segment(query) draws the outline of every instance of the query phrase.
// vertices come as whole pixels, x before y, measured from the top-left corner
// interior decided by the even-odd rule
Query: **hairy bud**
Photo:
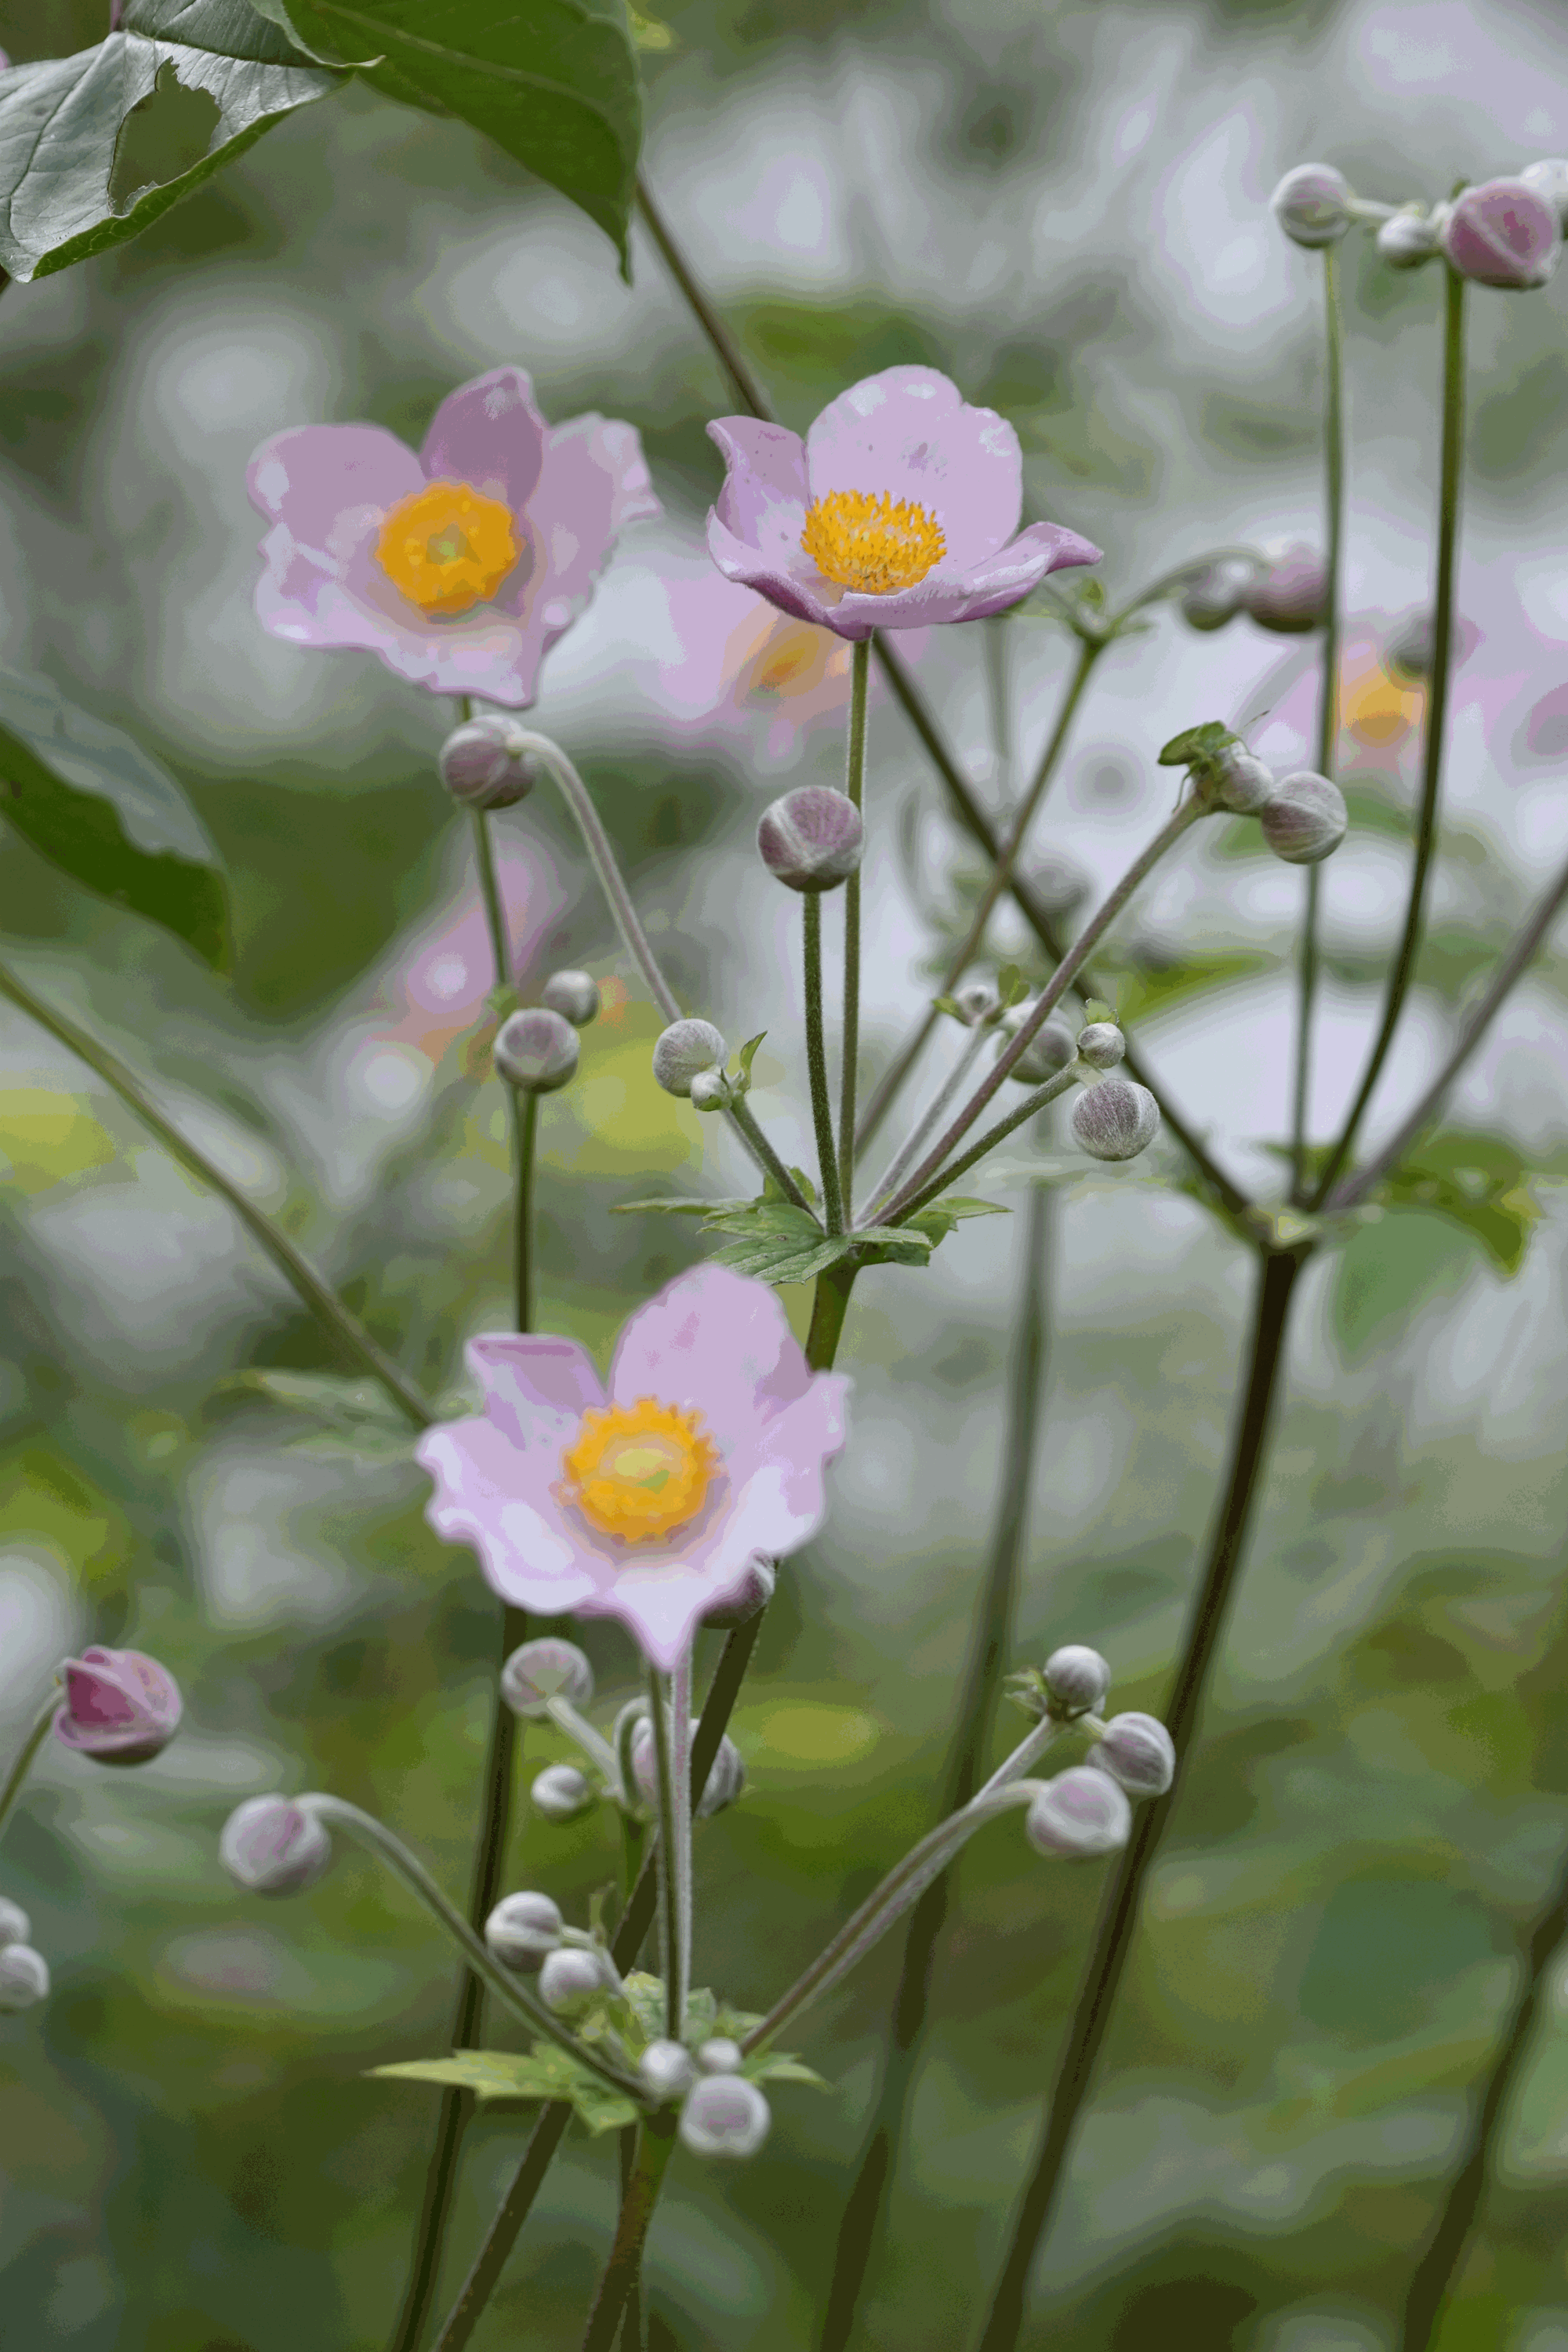
[[[66,1688],[66,1701],[54,1717],[54,1733],[65,1746],[102,1764],[122,1766],[141,1763],[157,1756],[175,1735],[183,1712],[181,1695],[172,1675],[156,1661],[136,1651],[86,1648],[80,1660],[67,1659],[59,1671]]]
[[[654,2098],[666,2103],[681,2100],[696,2081],[696,2070],[691,2054],[680,2042],[660,2038],[647,2044],[638,2063],[638,2073],[645,2086]]]
[[[742,2064],[742,2053],[739,2044],[732,2039],[720,2036],[708,2039],[697,2049],[696,2059],[698,2066],[704,2074],[711,2075],[732,2074],[739,2073]]]
[[[680,2138],[690,2151],[700,2157],[741,2159],[753,2156],[763,2145],[771,2126],[771,2111],[761,2089],[742,2075],[710,2075],[698,2081],[682,2105],[679,2127]]]
[[[1039,1087],[1060,1074],[1078,1055],[1078,1039],[1064,1017],[1054,1013],[1048,1016],[1007,1075],[1011,1078],[1028,1087]],[[997,1052],[1003,1051],[1028,1016],[1032,1008],[1026,1004],[1010,1008],[1004,1017]]]
[[[547,1820],[557,1822],[570,1822],[588,1810],[597,1801],[596,1792],[584,1773],[573,1765],[559,1762],[543,1769],[531,1783],[531,1795],[532,1805]]]
[[[1145,1087],[1127,1079],[1109,1078],[1083,1093],[1073,1107],[1071,1123],[1074,1135],[1081,1149],[1099,1160],[1118,1161],[1131,1159],[1145,1150],[1159,1129],[1159,1114],[1154,1097]]]
[[[1077,1041],[1078,1056],[1092,1067],[1101,1070],[1112,1069],[1123,1060],[1126,1051],[1126,1041],[1121,1027],[1114,1022],[1101,1021],[1089,1024],[1079,1032]]]
[[[27,1914],[18,1906],[0,1895],[0,1949],[11,1945],[28,1943],[31,1933],[31,1923]]]
[[[484,1926],[484,1941],[493,1956],[508,1968],[519,1972],[534,1971],[562,1943],[563,1916],[558,1906],[542,1892],[522,1891],[504,1896],[490,1912]]]
[[[1276,777],[1267,764],[1239,743],[1232,743],[1216,755],[1211,765],[1214,795],[1222,806],[1237,814],[1256,814],[1276,790]]]
[[[557,1637],[546,1636],[523,1643],[510,1654],[500,1673],[501,1697],[515,1715],[530,1720],[545,1717],[551,1699],[562,1697],[579,1708],[592,1703],[595,1683],[588,1658],[575,1644]]]
[[[1119,1850],[1126,1843],[1131,1829],[1131,1806],[1120,1785],[1105,1772],[1081,1766],[1071,1768],[1047,1782],[1028,1808],[1025,1826],[1029,1842],[1041,1854],[1071,1859],[1093,1859]]]
[[[1535,162],[1525,167],[1518,175],[1520,180],[1556,210],[1560,229],[1568,236],[1568,160],[1553,158]]]
[[[1092,1712],[1101,1705],[1111,1685],[1110,1666],[1101,1654],[1088,1646],[1073,1644],[1060,1647],[1047,1657],[1043,1672],[1047,1690],[1053,1704],[1053,1710],[1075,1714]]]
[[[540,1969],[539,1993],[546,2007],[559,2012],[607,1990],[611,1981],[603,1956],[597,1951],[576,1947],[560,1947],[547,1953]]]
[[[1173,1745],[1165,1726],[1148,1715],[1131,1711],[1112,1717],[1089,1759],[1089,1764],[1111,1777],[1131,1797],[1148,1798],[1162,1795],[1172,1786],[1176,1761]]]
[[[733,1081],[721,1069],[706,1069],[698,1072],[689,1082],[689,1097],[694,1109],[704,1114],[725,1111],[747,1090],[737,1081]]]
[[[761,1552],[752,1555],[740,1582],[731,1597],[706,1612],[701,1621],[704,1628],[729,1632],[751,1620],[772,1601],[776,1583],[776,1561]]]
[[[1430,215],[1419,204],[1404,207],[1380,225],[1375,240],[1378,254],[1389,267],[1400,269],[1415,268],[1434,257],[1441,250],[1441,232],[1446,215]]]
[[[767,870],[789,887],[804,893],[816,893],[837,887],[859,868],[863,852],[863,820],[848,795],[828,787],[810,785],[798,788],[770,804],[758,823],[758,849]]]
[[[722,1737],[695,1814],[700,1821],[710,1818],[736,1801],[745,1789],[745,1765],[733,1741],[727,1735]],[[650,1808],[656,1808],[658,1801],[658,1759],[652,1724],[645,1717],[632,1738],[632,1771],[637,1792]],[[693,1725],[693,1737],[700,1727],[700,1717]]]
[[[0,2013],[15,2013],[33,2006],[47,1998],[50,1989],[50,1977],[47,1962],[36,1949],[23,1942],[13,1942],[0,1948]]]
[[[652,1065],[655,1080],[668,1094],[689,1098],[693,1078],[700,1073],[722,1067],[728,1050],[723,1035],[710,1023],[698,1019],[680,1019],[666,1028],[655,1044]]]
[[[1312,864],[1329,856],[1343,840],[1348,825],[1348,811],[1342,793],[1330,780],[1310,772],[1298,772],[1284,778],[1259,814],[1265,841],[1278,857],[1293,864]]]
[[[1342,174],[1330,165],[1310,163],[1296,167],[1280,181],[1270,200],[1271,209],[1281,228],[1299,247],[1317,248],[1334,244],[1344,236],[1352,223],[1352,193]]]
[[[1327,574],[1321,554],[1309,541],[1296,541],[1271,553],[1268,568],[1250,582],[1244,600],[1253,622],[1275,634],[1301,634],[1320,627],[1326,614]]]
[[[1480,284],[1507,290],[1531,290],[1547,284],[1557,266],[1563,234],[1556,205],[1521,179],[1499,178],[1465,190],[1450,208],[1442,234],[1443,249],[1451,266],[1463,276]]]
[[[560,1013],[542,1005],[511,1013],[498,1031],[492,1050],[497,1073],[509,1084],[519,1090],[542,1095],[555,1091],[566,1084],[577,1071],[580,1050],[575,1028]]]
[[[535,778],[531,762],[519,748],[527,732],[517,721],[497,711],[465,721],[447,740],[437,759],[441,781],[453,798],[464,807],[492,811],[517,803],[530,793]]]
[[[574,969],[565,969],[552,973],[547,980],[542,992],[542,1004],[580,1029],[592,1024],[598,1016],[601,1007],[601,993],[597,983],[588,972]]]
[[[304,1807],[278,1794],[246,1801],[230,1815],[220,1839],[220,1859],[231,1876],[249,1891],[268,1895],[287,1895],[306,1890],[321,1877],[331,1857],[331,1839],[323,1823]]]
[[[1244,606],[1254,567],[1240,559],[1226,559],[1203,568],[1190,578],[1181,595],[1180,614],[1190,627],[1202,633],[1211,633],[1227,625]]]

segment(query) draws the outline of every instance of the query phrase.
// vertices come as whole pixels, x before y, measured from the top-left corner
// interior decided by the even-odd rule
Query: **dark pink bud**
[[[55,1716],[54,1731],[66,1746],[101,1763],[125,1766],[145,1761],[160,1753],[177,1731],[184,1708],[174,1679],[154,1660],[140,1653],[91,1646],[77,1660],[66,1660],[60,1671],[67,1690],[66,1703]]]
[[[1297,540],[1271,555],[1268,568],[1250,583],[1245,596],[1246,608],[1257,625],[1276,633],[1300,634],[1319,627],[1324,619],[1327,595],[1327,575],[1321,553],[1311,543]]]
[[[1521,179],[1499,178],[1466,190],[1454,204],[1443,232],[1443,248],[1451,266],[1464,277],[1492,288],[1526,291],[1543,286],[1553,274],[1563,237],[1554,204]]]

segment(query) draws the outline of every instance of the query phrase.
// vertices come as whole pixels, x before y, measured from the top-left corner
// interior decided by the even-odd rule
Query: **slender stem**
[[[1363,1116],[1382,1072],[1411,982],[1423,934],[1426,885],[1436,839],[1454,630],[1454,598],[1459,531],[1465,418],[1465,279],[1446,264],[1443,272],[1446,289],[1439,504],[1432,664],[1424,718],[1423,785],[1405,925],[1388,982],[1380,1027],[1352,1108],[1310,1203],[1315,1211],[1328,1197],[1353,1146]]]
[[[514,1296],[516,1328],[521,1333],[532,1330],[534,1318],[532,1220],[539,1096],[530,1088],[518,1088],[513,1091],[515,1196],[513,1250]]]
[[[994,1024],[977,1022],[965,1038],[958,1056],[940,1087],[920,1116],[873,1189],[871,1204],[862,1222],[868,1225],[878,1223],[882,1205],[892,1197],[913,1159],[965,1082],[988,1037],[994,1034]]]
[[[619,2352],[643,2352],[640,2263],[627,2289],[619,2339]],[[624,2204],[631,2189],[636,2174],[639,2130],[637,2125],[623,2126],[617,2135],[617,2153],[621,2198]]]
[[[463,2352],[494,2289],[574,2112],[569,2102],[552,2102],[542,2110],[521,2161],[482,2246],[470,2269],[437,2341],[435,2352]]]
[[[805,1003],[807,1065],[819,1170],[827,1234],[837,1235],[845,1230],[844,1210],[833,1129],[824,1027],[822,958],[822,895],[811,892],[803,897],[804,933],[804,982]]]
[[[684,1823],[679,1818],[675,1785],[670,1718],[662,1674],[650,1664],[646,1674],[658,1777],[659,1907],[662,1966],[665,1991],[665,2032],[672,2040],[681,2039],[685,2011],[680,1851],[684,1834],[689,1873],[690,1824],[689,1805]]]
[[[0,1835],[4,1832],[5,1823],[17,1801],[35,1757],[47,1735],[61,1704],[60,1693],[57,1686],[22,1743],[0,1792]]]
[[[705,296],[656,202],[646,179],[639,175],[636,186],[636,204],[680,291],[725,371],[742,406],[763,420],[772,420],[774,413],[760,383],[746,364],[732,337]]]
[[[768,1139],[747,1105],[742,1101],[731,1106],[729,1114],[744,1139],[754,1158],[786,1197],[798,1206],[810,1208],[795,1178]]]
[[[861,873],[858,868],[847,880],[844,896],[845,921],[843,1022],[838,1139],[839,1182],[845,1223],[852,1223],[858,1061],[861,941]],[[863,809],[869,665],[872,638],[854,643],[847,752],[846,793],[858,810]]]
[[[692,1922],[692,1830],[695,1804],[692,1779],[692,1654],[689,1643],[670,1676],[671,1721],[670,1731],[671,1798],[673,1834],[668,1850],[672,1906],[677,1914],[678,1980],[673,1998],[667,1996],[668,2013],[674,2017],[670,2038],[680,2039],[684,2033],[691,1966]]]
[[[1018,1322],[1009,1374],[1000,1494],[988,1564],[955,1704],[956,1729],[946,1758],[935,1809],[938,1820],[965,1805],[973,1796],[1011,1639],[1037,1446],[1047,1340],[1047,1284],[1051,1195],[1036,1186],[1028,1196]],[[818,2352],[846,2352],[878,2229],[885,2189],[894,2170],[927,2014],[934,1958],[948,1907],[950,1879],[944,1871],[921,1895],[909,1924],[891,2021],[891,2035],[877,2114],[841,2220]]]
[[[589,1759],[612,1790],[620,1790],[623,1785],[620,1759],[614,1746],[563,1696],[552,1696],[545,1702],[545,1710],[551,1720],[570,1738]]]
[[[1177,1751],[1177,1780],[1172,1792],[1140,1811],[1106,1904],[1078,2002],[1060,2054],[1035,2161],[1014,2219],[1009,2242],[979,2352],[1015,2352],[1037,2247],[1050,2218],[1075,2130],[1131,1950],[1143,1885],[1172,1813],[1185,1759],[1239,1571],[1271,1425],[1292,1295],[1306,1252],[1261,1255],[1243,1398],[1226,1489],[1203,1585],[1192,1612],[1166,1721]]]
[[[226,1201],[303,1302],[317,1317],[348,1361],[377,1381],[416,1428],[428,1427],[435,1417],[430,1406],[280,1228],[161,1113],[127,1067],[67,1015],[42,1001],[11,971],[0,965],[0,992],[37,1022],[100,1077],[182,1166]]]
[[[583,2352],[612,2352],[626,2305],[639,2276],[643,2250],[651,2219],[675,2142],[676,2116],[670,2110],[648,2116],[641,2126],[636,2164],[621,2208],[612,2251],[602,2277],[583,2343]]]
[[[495,980],[490,1000],[516,996],[509,929],[495,860],[489,813],[482,809],[470,810],[471,828],[481,897],[490,943]]]
[[[1324,446],[1326,569],[1317,754],[1317,772],[1332,781],[1338,742],[1342,556],[1344,502],[1344,430],[1342,326],[1337,246],[1322,247],[1325,334]],[[1321,865],[1308,867],[1300,953],[1298,1012],[1292,1113],[1292,1200],[1298,1203],[1305,1198],[1313,1015],[1320,965],[1319,940]]]
[[[947,1166],[917,1192],[883,1209],[883,1223],[905,1223],[951,1185],[1038,1111],[1079,1082],[1081,1066],[1076,1062],[1026,1096],[1019,1108],[993,1124],[965,1153]]]

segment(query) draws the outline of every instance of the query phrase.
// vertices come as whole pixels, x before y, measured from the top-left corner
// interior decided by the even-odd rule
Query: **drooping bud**
[[[577,1646],[561,1638],[546,1636],[523,1643],[510,1654],[501,1671],[500,1688],[503,1700],[514,1714],[528,1720],[545,1717],[552,1698],[563,1698],[578,1708],[591,1704],[595,1690],[590,1661]]]
[[[501,1898],[485,1921],[484,1938],[489,1949],[504,1966],[520,1972],[537,1970],[547,1956],[561,1945],[563,1921],[559,1906],[545,1893],[522,1890]]]
[[[453,798],[462,805],[485,811],[510,806],[527,796],[535,780],[532,763],[519,747],[527,733],[518,721],[496,711],[465,721],[447,739],[437,760],[441,781]]]
[[[1140,1084],[1125,1079],[1109,1078],[1087,1089],[1075,1103],[1070,1122],[1074,1135],[1082,1150],[1100,1160],[1121,1161],[1137,1156],[1152,1142],[1159,1128],[1158,1106],[1152,1094]]]
[[[66,1747],[101,1764],[124,1766],[143,1762],[158,1755],[175,1735],[183,1712],[181,1696],[173,1676],[154,1660],[138,1652],[91,1646],[79,1660],[67,1659],[59,1671],[66,1688],[66,1702],[54,1717],[54,1733]]]
[[[558,2012],[609,1989],[611,1980],[603,1958],[597,1951],[577,1947],[560,1947],[547,1953],[540,1969],[539,1995],[548,2008]]]
[[[1241,559],[1226,559],[1203,568],[1189,580],[1180,599],[1181,614],[1189,626],[1202,633],[1211,633],[1227,625],[1243,607],[1255,567]]]
[[[760,2088],[742,2075],[710,2075],[697,2081],[681,2108],[679,2128],[683,2144],[700,2157],[741,2159],[752,2156],[763,2147],[771,2127],[771,2111]]]
[[[559,1762],[543,1769],[531,1783],[531,1796],[533,1806],[546,1820],[561,1822],[574,1819],[596,1803],[596,1792],[584,1773],[573,1765]]]
[[[1313,864],[1331,855],[1343,839],[1348,826],[1348,812],[1342,793],[1329,779],[1305,770],[1284,777],[1260,813],[1260,824],[1268,846],[1282,860],[1294,864]]]
[[[1266,763],[1238,742],[1227,745],[1216,755],[1210,767],[1214,795],[1224,807],[1237,814],[1249,814],[1258,812],[1276,789],[1276,778]]]
[[[1093,1712],[1101,1705],[1111,1685],[1110,1666],[1101,1654],[1088,1646],[1070,1644],[1058,1649],[1047,1658],[1044,1669],[1044,1680],[1055,1711],[1072,1714]]]
[[[1128,1712],[1110,1717],[1089,1760],[1091,1765],[1109,1775],[1131,1797],[1145,1798],[1161,1796],[1171,1787],[1175,1769],[1175,1751],[1168,1731],[1158,1720],[1142,1713]]]
[[[497,1072],[510,1087],[540,1096],[558,1090],[575,1075],[580,1050],[575,1028],[563,1014],[542,1005],[513,1012],[497,1032],[492,1050]]]
[[[1507,290],[1532,290],[1546,284],[1555,270],[1563,236],[1556,205],[1521,179],[1499,178],[1465,190],[1451,206],[1442,235],[1443,249],[1451,266],[1464,277],[1483,285]]]
[[[758,823],[758,850],[770,873],[788,887],[805,894],[837,888],[859,868],[863,852],[864,831],[861,814],[847,795],[829,787],[811,785],[797,788],[770,804]]]
[[[278,1794],[247,1800],[230,1815],[220,1839],[220,1858],[228,1874],[249,1891],[268,1895],[287,1895],[306,1890],[321,1877],[331,1858],[331,1837],[320,1819],[300,1805]]]
[[[696,1807],[696,1819],[710,1819],[738,1799],[745,1786],[744,1762],[733,1741],[725,1734],[721,1742],[701,1796]],[[650,1808],[657,1808],[658,1801],[658,1757],[652,1724],[645,1717],[634,1733],[631,1750],[633,1777],[638,1794]],[[692,1726],[694,1738],[700,1725],[700,1717]]]
[[[26,1944],[30,1940],[31,1924],[28,1916],[21,1907],[7,1898],[0,1896],[0,1949],[14,1944]]]
[[[587,971],[566,968],[552,973],[545,982],[542,993],[542,1002],[544,1007],[559,1014],[579,1030],[590,1024],[598,1017],[601,1007],[601,993],[597,983]]]
[[[1068,1769],[1046,1783],[1026,1811],[1025,1828],[1030,1843],[1042,1854],[1070,1859],[1092,1859],[1117,1851],[1126,1843],[1131,1829],[1131,1808],[1125,1793],[1109,1774],[1080,1766]]]
[[[704,2074],[711,2075],[733,2074],[740,2072],[742,2063],[742,2053],[739,2044],[729,2037],[713,2037],[704,2042],[696,2052],[697,2065]]]
[[[721,1067],[728,1051],[724,1038],[712,1024],[698,1019],[682,1019],[668,1026],[654,1045],[652,1067],[656,1081],[668,1094],[689,1098],[692,1079],[700,1073]]]
[[[1375,240],[1378,254],[1389,267],[1399,269],[1413,269],[1436,257],[1441,249],[1441,232],[1447,213],[1428,214],[1421,205],[1406,205],[1380,225]]]
[[[1042,1086],[1059,1074],[1077,1057],[1078,1039],[1066,1019],[1055,1013],[1047,1017],[1008,1073],[1009,1077],[1029,1087]],[[1002,1052],[1027,1018],[1032,1008],[1026,1004],[1011,1007],[1003,1017],[1002,1033],[998,1039],[998,1052]]]
[[[655,2099],[668,2103],[682,2099],[696,2081],[696,2070],[691,2054],[679,2041],[659,2039],[648,2043],[638,2063],[638,2073],[645,2086]]]
[[[1093,1067],[1101,1070],[1112,1069],[1124,1059],[1127,1041],[1119,1024],[1111,1021],[1098,1021],[1088,1024],[1079,1034],[1077,1044],[1077,1056]]]
[[[1561,231],[1568,236],[1568,160],[1553,158],[1537,161],[1525,167],[1519,174],[1520,180],[1555,209]]]
[[[16,2013],[31,2007],[47,1998],[51,1987],[47,1964],[38,1952],[25,1942],[13,1942],[0,1948],[0,2013]]]
[[[1331,245],[1343,236],[1352,224],[1352,192],[1342,174],[1328,164],[1308,163],[1288,173],[1274,191],[1270,203],[1275,217],[1285,233],[1299,246],[1311,249]]]
[[[729,1632],[751,1620],[772,1601],[776,1583],[776,1561],[763,1553],[753,1553],[732,1596],[707,1612],[700,1622],[705,1628]]]
[[[1268,568],[1251,581],[1245,596],[1247,610],[1256,624],[1276,634],[1300,634],[1318,628],[1325,618],[1328,588],[1326,570],[1318,550],[1306,541],[1295,541],[1270,553]]]

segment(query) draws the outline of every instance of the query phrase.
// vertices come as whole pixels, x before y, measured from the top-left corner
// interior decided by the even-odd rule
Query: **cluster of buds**
[[[1159,1108],[1153,1094],[1140,1084],[1114,1074],[1126,1055],[1126,1040],[1121,1028],[1101,1007],[1091,1007],[1091,1016],[1075,1035],[1070,1023],[1060,1013],[1048,1015],[1008,1074],[1016,1081],[1036,1088],[1068,1072],[1083,1087],[1074,1104],[1070,1123],[1075,1140],[1089,1156],[1105,1161],[1127,1160],[1142,1153],[1154,1139],[1159,1129]],[[999,1049],[1016,1034],[1033,1010],[1028,1003],[1011,1005],[1001,1014]]]
[[[520,1091],[540,1096],[558,1090],[575,1075],[579,1059],[578,1031],[594,1022],[600,1009],[600,991],[591,973],[568,968],[552,974],[545,983],[541,1005],[512,1012],[498,1030],[492,1051],[496,1070],[506,1083]]]
[[[1429,205],[1418,200],[1393,208],[1357,198],[1342,173],[1327,163],[1305,163],[1285,175],[1270,200],[1276,219],[1293,242],[1310,249],[1333,245],[1359,220],[1376,226],[1377,251],[1389,267],[1407,270],[1440,257],[1461,277],[1504,290],[1532,290],[1547,284],[1555,270],[1568,223],[1568,161],[1553,158],[1534,162],[1517,173],[1465,188],[1451,200]]]
[[[1011,1696],[1038,1720],[1081,1725],[1094,1743],[1086,1760],[1045,1781],[1028,1807],[1024,1828],[1030,1843],[1043,1855],[1065,1859],[1093,1859],[1119,1850],[1131,1833],[1131,1803],[1163,1795],[1173,1784],[1176,1758],[1170,1734],[1154,1717],[1132,1711],[1101,1721],[1099,1716],[1112,1682],[1110,1664],[1097,1651],[1077,1644],[1061,1647],[1048,1657],[1043,1670],[1028,1670],[1010,1680]]]
[[[1223,724],[1210,721],[1172,739],[1158,755],[1160,764],[1184,766],[1193,787],[1213,809],[1258,817],[1267,845],[1277,856],[1290,864],[1314,864],[1330,856],[1345,837],[1349,815],[1342,793],[1331,781],[1310,771],[1297,771],[1279,778]]]
[[[707,1114],[731,1109],[742,1102],[750,1089],[752,1064],[763,1036],[759,1034],[740,1048],[735,1070],[725,1069],[729,1048],[723,1035],[711,1023],[697,1018],[683,1018],[673,1023],[661,1033],[654,1046],[652,1066],[655,1080],[668,1094],[689,1100],[695,1110]]]
[[[573,1643],[548,1635],[527,1643],[512,1653],[501,1671],[500,1688],[504,1703],[522,1720],[549,1720],[577,1743],[592,1770],[567,1762],[547,1765],[535,1778],[530,1792],[533,1809],[553,1822],[572,1821],[607,1799],[634,1819],[644,1820],[658,1808],[658,1776],[654,1735],[645,1699],[635,1698],[620,1710],[607,1739],[596,1731],[581,1712],[594,1701],[595,1683],[590,1661]],[[733,1741],[723,1737],[695,1811],[699,1819],[710,1818],[739,1799],[745,1786],[744,1763]],[[772,1595],[773,1563],[759,1559],[743,1600],[749,1616]],[[733,1603],[725,1622],[741,1622]]]
[[[0,2013],[16,2012],[33,2006],[47,1998],[51,1978],[46,1959],[30,1943],[31,1926],[27,1914],[9,1899],[0,1896]]]
[[[1269,633],[1289,635],[1306,634],[1321,626],[1327,615],[1328,577],[1321,551],[1308,541],[1283,541],[1261,551],[1257,558],[1224,557],[1197,568],[1187,577],[1179,604],[1183,617],[1194,630],[1210,634],[1243,613]]]

